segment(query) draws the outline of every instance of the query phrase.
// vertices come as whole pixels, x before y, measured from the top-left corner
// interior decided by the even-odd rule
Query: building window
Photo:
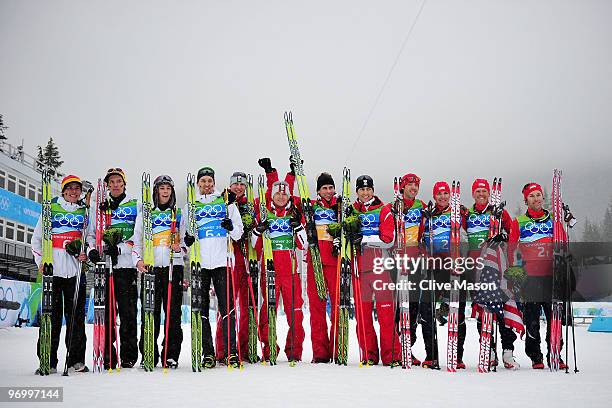
[[[19,180],[18,193],[19,195],[23,197],[27,197],[26,194],[26,182],[22,180]]]
[[[15,224],[11,222],[6,222],[5,234],[5,238],[10,240],[14,240],[15,232]]]
[[[26,242],[25,235],[25,227],[21,225],[18,225],[17,228],[17,237],[16,239],[17,241],[25,243]]]
[[[29,228],[27,230],[27,243],[30,244],[31,244],[32,237],[35,229]]]
[[[42,204],[42,188],[39,188],[38,191],[38,203]]]
[[[36,190],[35,186],[31,185],[30,184],[28,191],[28,199],[33,200],[31,201],[36,201]]]
[[[4,236],[4,220],[0,219],[0,238],[3,238]]]
[[[16,177],[12,176],[13,175],[8,175],[8,177],[7,190],[14,193],[16,192]]]
[[[0,170],[0,188],[5,188],[6,173],[2,170]]]

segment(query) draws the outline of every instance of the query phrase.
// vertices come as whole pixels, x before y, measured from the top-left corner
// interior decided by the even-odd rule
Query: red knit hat
[[[488,191],[490,192],[490,187],[489,182],[485,179],[477,179],[473,182],[472,187],[472,194],[474,194],[475,190],[479,188],[484,188]]]
[[[67,175],[62,179],[61,186],[61,191],[63,192],[68,184],[73,183],[73,182],[78,183],[82,188],[82,183],[81,179],[77,176],[73,175]]]
[[[400,182],[400,186],[399,184],[400,189],[404,189],[405,186],[409,183],[415,183],[418,187],[420,184],[420,180],[421,180],[418,176],[413,173],[408,173],[401,177]]]
[[[438,193],[442,192],[446,192],[450,193],[450,189],[449,184],[443,181],[439,181],[434,184],[433,190],[433,194],[434,198]]]
[[[522,192],[524,196],[525,201],[526,200],[530,193],[534,191],[540,191],[543,195],[543,191],[542,188],[538,183],[532,182],[527,184],[526,184],[523,188]]]

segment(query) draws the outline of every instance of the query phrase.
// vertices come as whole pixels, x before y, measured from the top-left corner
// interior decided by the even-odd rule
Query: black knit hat
[[[215,177],[215,174],[214,169],[213,169],[210,167],[202,167],[202,168],[198,170],[196,182],[200,180],[201,177],[205,176],[209,176],[213,178],[214,181]]]
[[[317,186],[316,190],[318,191],[322,188],[320,187],[327,185],[331,185],[335,187],[335,184],[332,176],[328,173],[324,172],[319,175],[317,179]]]
[[[357,178],[356,183],[356,190],[359,190],[360,188],[369,187],[373,189],[374,189],[374,185],[373,180],[370,176],[366,175],[362,175]]]

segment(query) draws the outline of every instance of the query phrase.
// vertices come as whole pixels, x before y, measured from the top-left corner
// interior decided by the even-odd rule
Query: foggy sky
[[[421,198],[429,200],[434,181],[460,179],[464,186],[464,202],[471,202],[469,188],[474,177],[505,177],[504,196],[511,212],[521,200],[520,186],[533,180],[550,186],[553,167],[561,167],[565,175],[565,196],[579,216],[600,219],[611,193],[612,64],[612,1],[428,1],[364,131],[360,132],[422,1],[267,1],[263,2],[213,1],[38,1],[0,0],[0,113],[4,113],[10,143],[19,144],[23,138],[28,153],[53,135],[65,161],[62,171],[95,180],[110,166],[124,167],[128,175],[128,192],[139,197],[141,172],[168,173],[176,179],[181,197],[186,173],[207,164],[216,168],[218,184],[224,184],[235,169],[259,174],[256,158],[270,156],[280,171],[287,171],[288,152],[282,113],[291,108],[312,191],[320,171],[331,171],[339,185],[342,166],[350,165],[354,178],[363,173],[372,175],[381,198],[389,200],[393,176],[415,171],[423,178]]]

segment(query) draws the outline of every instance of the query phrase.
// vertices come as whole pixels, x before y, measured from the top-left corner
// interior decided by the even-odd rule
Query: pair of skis
[[[348,359],[349,335],[349,309],[351,305],[350,301],[351,297],[350,291],[352,274],[351,270],[352,248],[344,222],[345,217],[349,214],[351,206],[350,195],[350,170],[344,167],[343,172],[341,206],[338,217],[338,221],[342,226],[340,240],[340,257],[337,268],[336,287],[336,298],[339,305],[333,305],[338,308],[335,317],[337,320],[334,325],[335,329],[335,338],[333,343],[336,355],[334,360],[339,365],[347,365]],[[357,297],[355,303],[357,308]]]
[[[270,365],[276,365],[278,355],[277,344],[276,321],[276,306],[275,271],[271,241],[268,230],[262,234],[263,246],[263,267],[266,275],[266,287],[268,323],[268,333],[269,359]],[[258,186],[260,213],[260,222],[266,222],[268,213],[267,206],[267,202],[265,192],[265,178],[261,174],[258,179]]]
[[[249,297],[248,295],[248,361],[253,364],[257,362],[259,358],[257,345],[260,338],[259,333],[258,310],[258,290],[259,268],[258,260],[256,250],[250,243],[249,236],[244,239],[244,249],[247,275]],[[253,176],[249,173],[246,182],[247,212],[254,220],[255,216],[253,181]]]
[[[305,221],[308,244],[308,249],[313,267],[314,273],[314,278],[318,296],[322,300],[327,299],[327,288],[325,283],[316,227],[314,216],[314,209],[311,200],[297,140],[296,136],[291,111],[284,113],[285,128],[286,130],[290,153],[290,159],[294,166],[296,181],[300,198]]]
[[[116,343],[114,356],[118,372],[120,369],[118,331],[116,325],[117,312],[116,307],[112,261],[109,256],[104,256],[104,232],[111,224],[111,211],[107,204],[105,211],[99,207],[107,198],[106,184],[99,178],[96,194],[96,228],[95,233],[96,249],[103,259],[96,263],[94,271],[94,325],[93,372],[103,372],[105,363],[104,358],[106,353],[108,357],[109,372],[113,371],[112,365],[113,359],[112,345]],[[110,321],[106,323],[106,308],[107,306]],[[108,344],[106,344],[106,336],[108,332]]]
[[[410,315],[409,311],[410,293],[408,288],[409,278],[408,271],[399,270],[397,278],[399,289],[396,289],[399,306],[399,335],[401,351],[401,365],[403,369],[410,369],[412,364],[411,336],[410,329]],[[396,209],[395,222],[396,250],[398,254],[404,254],[406,249],[405,224],[405,209],[403,197],[400,187],[400,178],[396,177],[394,179],[395,211]],[[392,359],[394,359],[394,352],[392,352]],[[393,341],[392,345],[396,344]]]
[[[154,359],[154,352],[155,346],[154,333],[155,325],[154,318],[155,296],[155,275],[153,270],[154,260],[152,229],[152,205],[150,181],[150,174],[143,172],[142,179],[142,209],[143,231],[143,260],[146,270],[142,277],[142,283],[141,288],[143,297],[141,301],[144,315],[143,348],[143,364],[145,372],[152,372],[155,364]]]
[[[562,318],[564,311],[564,302],[567,302],[566,315],[566,340],[569,339],[568,327],[572,325],[572,334],[574,358],[574,373],[578,372],[576,358],[575,337],[573,319],[573,311],[571,297],[571,271],[567,255],[569,251],[569,230],[575,225],[576,220],[569,209],[569,206],[564,204],[562,200],[562,170],[555,169],[553,173],[552,199],[553,227],[553,284],[552,307],[550,330],[550,356],[549,366],[552,371],[559,371],[561,364],[561,351],[563,340],[562,327],[563,323]],[[567,361],[565,367],[565,373],[569,372]],[[566,345],[566,361],[568,360],[568,349]],[[561,278],[564,273],[566,278]]]
[[[485,307],[482,307],[480,343],[478,365],[477,369],[479,373],[486,373],[490,371],[492,362],[491,363],[492,350],[491,343],[496,321],[495,315]],[[502,233],[502,221],[501,217],[504,205],[501,201],[502,183],[502,178],[494,178],[491,190],[490,199],[490,206],[491,210],[490,214],[489,235],[488,233],[489,242]],[[502,274],[502,268],[498,268]],[[489,245],[488,242],[485,247]]]
[[[198,229],[195,216],[196,208],[196,192],[195,188],[196,176],[190,173],[187,177],[187,188],[188,218],[189,222],[187,226],[188,232],[194,239],[194,243],[190,246],[189,257],[189,265],[191,277],[191,350],[192,372],[202,372],[202,317],[201,312],[203,300],[201,268],[200,259],[200,245],[198,237]]]
[[[42,190],[43,194],[42,211],[42,250],[43,254],[42,259],[42,310],[39,333],[39,359],[40,365],[39,369],[40,375],[49,375],[50,371],[51,341],[51,317],[53,306],[53,253],[51,229],[52,214],[51,211],[51,173],[47,169],[42,172]]]
[[[450,292],[448,322],[447,359],[447,371],[452,372],[456,372],[458,363],[458,353],[459,307],[460,295],[458,286],[459,280],[459,275],[453,270],[450,271],[450,279],[451,287]],[[460,255],[460,234],[461,228],[460,197],[460,182],[453,180],[451,188],[450,203],[450,225],[451,229],[450,236],[450,255],[454,262]]]

